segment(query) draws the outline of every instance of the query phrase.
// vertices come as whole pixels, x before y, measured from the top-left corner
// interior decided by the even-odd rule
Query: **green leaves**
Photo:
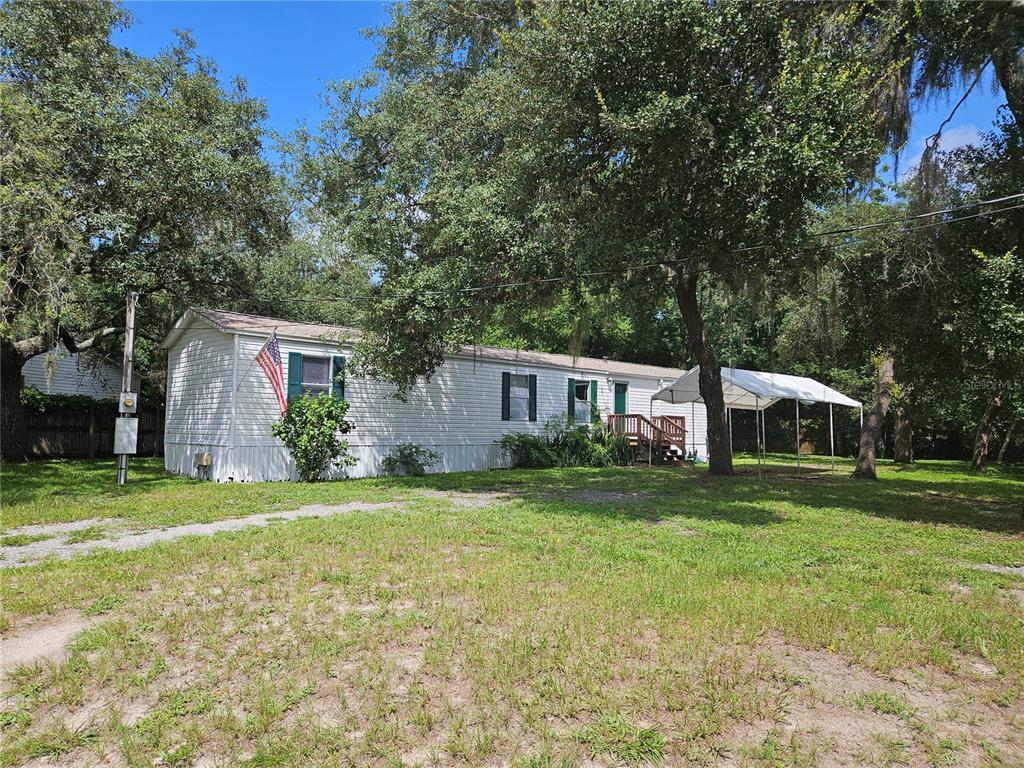
[[[273,425],[271,433],[283,441],[293,456],[300,478],[307,482],[314,482],[331,466],[352,466],[357,461],[349,452],[349,443],[340,436],[351,431],[355,426],[344,418],[348,409],[348,403],[325,393],[315,394],[304,394],[293,398],[281,420]]]
[[[587,5],[561,1],[540,7],[503,4],[477,16],[440,0],[395,7],[391,24],[382,31],[374,73],[380,86],[371,96],[340,88],[331,114],[302,164],[321,208],[338,222],[351,248],[380,264],[379,298],[366,319],[368,333],[359,353],[367,368],[406,389],[439,364],[445,352],[479,337],[498,307],[505,317],[533,312],[556,294],[628,295],[649,307],[662,304],[670,276],[659,270],[621,271],[627,264],[692,259],[693,266],[725,280],[763,266],[799,236],[813,206],[828,203],[879,150],[869,98],[876,72],[871,43],[846,15],[770,3],[753,4],[640,2]],[[763,240],[779,247],[735,253],[735,249]]]

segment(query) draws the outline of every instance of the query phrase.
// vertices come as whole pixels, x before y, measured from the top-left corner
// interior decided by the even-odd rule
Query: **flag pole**
[[[256,360],[276,334],[277,327],[274,327],[271,334],[264,343],[250,362],[244,373],[242,375],[238,380],[235,387],[235,392],[239,388],[241,383],[250,370]]]

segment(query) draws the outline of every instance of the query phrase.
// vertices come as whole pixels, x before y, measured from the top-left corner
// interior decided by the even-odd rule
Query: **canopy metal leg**
[[[755,441],[757,453],[758,476],[760,479],[762,472],[762,459],[761,430],[760,426],[761,414],[759,404],[759,397],[755,394]]]
[[[761,439],[764,455],[764,460],[765,468],[767,465],[767,455],[766,432],[766,426],[764,413],[762,411],[761,418]]]
[[[691,419],[689,427],[691,435],[691,440],[692,450],[695,455],[696,453],[695,430],[695,404],[691,400]]]
[[[835,472],[834,434],[833,409],[831,401],[829,404],[829,425],[831,468],[832,472]]]
[[[797,468],[800,469],[800,423],[799,402],[799,398],[796,401],[796,452]]]

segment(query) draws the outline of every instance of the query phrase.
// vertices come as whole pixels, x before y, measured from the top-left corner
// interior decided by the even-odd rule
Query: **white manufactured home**
[[[211,309],[187,310],[161,344],[168,354],[165,437],[165,465],[173,473],[193,475],[197,453],[211,454],[210,478],[220,481],[264,481],[298,479],[289,451],[270,431],[281,413],[271,383],[254,359],[272,332],[277,334],[289,397],[299,392],[332,392],[350,402],[348,417],[356,427],[347,437],[357,464],[333,471],[333,476],[373,476],[381,473],[381,462],[396,445],[410,442],[439,453],[442,460],[430,470],[447,472],[502,467],[507,461],[495,442],[508,430],[542,434],[545,421],[571,409],[577,419],[590,421],[594,405],[617,425],[660,423],[685,429],[685,448],[706,456],[704,405],[652,402],[651,395],[680,376],[681,370],[600,359],[472,345],[450,355],[429,380],[421,380],[402,402],[393,397],[394,387],[379,381],[346,376],[343,386],[331,383],[349,356],[358,332],[346,327],[302,323]]]

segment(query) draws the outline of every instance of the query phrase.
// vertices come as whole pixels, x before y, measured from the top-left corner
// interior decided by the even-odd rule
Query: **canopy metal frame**
[[[801,424],[800,405],[802,401],[807,405],[823,402],[829,405],[829,435],[831,472],[835,473],[834,404],[859,408],[861,427],[863,427],[863,405],[840,392],[810,378],[729,368],[722,368],[723,384],[727,384],[726,408],[730,457],[733,457],[733,429],[732,410],[755,410],[755,426],[758,470],[759,476],[767,461],[765,410],[775,403],[787,399],[795,400],[796,433],[795,442],[797,471],[801,469]],[[651,408],[655,399],[675,404],[689,402],[691,406],[691,424],[694,424],[695,403],[704,401],[694,385],[700,368],[694,368],[679,376],[673,383],[658,390],[651,398]],[[695,435],[692,448],[696,452]],[[680,386],[685,380],[686,386]]]

